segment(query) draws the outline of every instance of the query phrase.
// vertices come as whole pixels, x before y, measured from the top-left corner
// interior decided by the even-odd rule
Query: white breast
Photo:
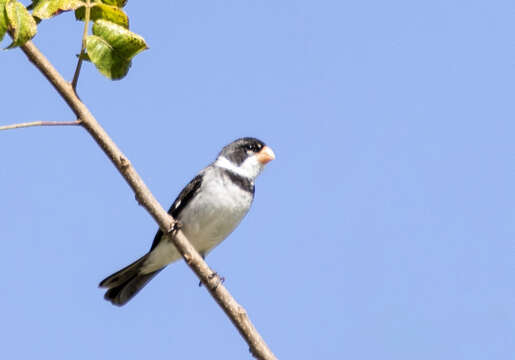
[[[220,169],[212,168],[206,171],[201,189],[195,198],[181,213],[179,220],[183,223],[183,230],[185,234],[199,252],[206,254],[215,246],[225,239],[236,227],[247,213],[252,203],[253,195],[243,190],[232,182]]]
[[[253,200],[253,195],[232,183],[229,177],[219,168],[210,167],[206,169],[200,190],[187,206],[181,212],[178,219],[182,224],[182,230],[192,244],[201,254],[205,255],[228,236],[236,227],[247,213]],[[172,243],[162,241],[150,254],[145,266],[145,271],[153,271],[163,267],[170,263],[179,259],[180,255]]]

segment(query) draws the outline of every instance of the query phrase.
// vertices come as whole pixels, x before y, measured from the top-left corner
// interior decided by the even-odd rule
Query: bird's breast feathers
[[[253,193],[243,189],[232,181],[226,170],[214,167],[207,167],[203,173],[203,178],[201,188],[191,200],[184,206],[177,219],[183,224],[181,229],[194,247],[204,256],[227,237],[237,226],[248,212],[253,200]],[[145,264],[144,271],[151,272],[179,259],[180,255],[172,242],[161,241],[151,253]]]
[[[251,205],[253,198],[253,194],[240,188],[238,185],[234,184],[224,170],[216,168],[209,168],[204,174],[201,190],[182,211],[178,219],[183,225],[183,231],[198,251],[205,254],[212,248],[217,245],[227,237],[235,228],[247,213]]]

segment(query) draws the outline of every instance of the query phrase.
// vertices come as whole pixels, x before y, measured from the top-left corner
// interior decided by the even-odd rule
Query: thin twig
[[[22,128],[38,126],[66,126],[81,125],[81,120],[77,120],[75,121],[60,122],[54,121],[40,121],[23,123],[3,126],[0,126],[0,131],[5,130]]]
[[[84,56],[85,56],[86,40],[88,32],[88,28],[90,17],[91,6],[90,5],[90,0],[87,0],[85,11],[84,27],[82,40],[81,45],[81,49],[78,61],[72,82],[72,87],[76,92],[76,88]]]
[[[21,48],[28,58],[42,73],[58,92],[72,110],[77,118],[82,120],[81,124],[90,134],[117,168],[121,174],[135,193],[139,203],[149,212],[164,232],[168,233],[168,229],[172,229],[175,221],[159,204],[129,161],[112,140],[77,96],[72,86],[63,78],[46,58],[35,46],[32,42],[28,41]],[[174,244],[190,267],[194,271],[216,301],[228,316],[248,345],[253,356],[259,359],[272,360],[276,358],[252,323],[243,307],[239,305],[223,285],[219,282],[218,278],[212,276],[213,272],[180,230],[169,234]]]

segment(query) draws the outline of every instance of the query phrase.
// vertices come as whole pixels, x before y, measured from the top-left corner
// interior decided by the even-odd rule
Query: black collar
[[[241,175],[236,173],[233,171],[223,168],[222,171],[229,177],[230,181],[236,185],[243,190],[249,192],[249,193],[254,194],[255,189],[254,182],[250,179]]]

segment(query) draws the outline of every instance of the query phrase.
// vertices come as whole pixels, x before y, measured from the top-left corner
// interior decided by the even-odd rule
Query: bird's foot
[[[180,230],[182,227],[183,226],[182,223],[176,220],[170,227],[168,231],[168,233],[176,232]]]
[[[219,276],[217,272],[213,272],[213,273],[209,275],[208,280],[211,280],[216,277],[218,278],[218,280],[214,286],[210,289],[214,291],[221,284],[225,282],[225,277],[223,277]],[[199,283],[199,287],[201,287],[202,286],[202,282],[200,281]]]

